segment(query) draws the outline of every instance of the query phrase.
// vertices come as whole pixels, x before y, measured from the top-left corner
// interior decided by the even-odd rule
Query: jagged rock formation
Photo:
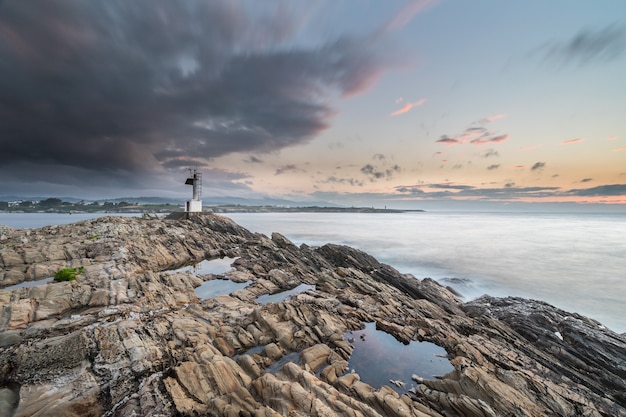
[[[578,416],[626,416],[626,339],[591,320],[533,300],[483,298],[464,304],[436,281],[404,275],[357,249],[329,244],[319,248],[297,247],[277,232],[270,237],[252,233],[221,216],[207,214],[177,221],[113,217],[33,230],[2,229],[0,239],[0,286],[5,287],[18,282],[52,276],[60,267],[85,267],[77,281],[0,291],[0,416],[184,416],[207,415],[232,416]],[[343,334],[372,322],[400,341],[427,340],[445,348],[456,370],[436,380],[415,376],[416,389],[400,396],[390,385],[376,389],[346,370],[353,347]],[[183,264],[220,256],[236,257],[233,269],[220,278],[251,283],[243,289],[201,301],[193,289],[216,276],[167,271]],[[256,297],[306,283],[315,287],[278,303],[260,304]]]

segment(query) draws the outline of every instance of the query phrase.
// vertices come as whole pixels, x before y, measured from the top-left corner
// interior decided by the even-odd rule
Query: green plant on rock
[[[77,268],[64,268],[60,270],[55,274],[54,279],[56,281],[71,281],[76,280],[76,275],[84,273],[84,269],[82,266]]]

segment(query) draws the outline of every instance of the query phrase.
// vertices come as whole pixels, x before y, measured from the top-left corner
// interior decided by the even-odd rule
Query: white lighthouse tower
[[[185,212],[189,213],[194,212],[202,212],[202,203],[201,199],[202,189],[202,173],[198,172],[195,168],[192,173],[190,169],[190,175],[187,179],[185,183],[187,185],[192,185],[193,189],[193,195],[192,200],[187,200],[185,208]]]

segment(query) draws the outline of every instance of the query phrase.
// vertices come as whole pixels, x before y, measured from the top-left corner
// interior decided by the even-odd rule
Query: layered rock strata
[[[296,246],[277,232],[270,237],[252,233],[221,216],[205,214],[175,221],[113,217],[33,230],[2,229],[0,240],[0,286],[49,277],[62,267],[84,267],[77,281],[0,291],[0,416],[391,416],[626,416],[626,338],[589,319],[535,301],[512,298],[498,299],[485,296],[469,303],[461,303],[452,292],[430,279],[420,280],[401,273],[356,249],[330,244],[317,248]],[[369,321],[401,342],[428,341],[445,348],[455,371],[434,380],[414,375],[415,389],[401,396],[390,386],[373,387],[346,369],[354,347],[343,335],[348,331],[362,328]],[[224,256],[236,258],[232,269],[220,276],[171,271],[184,264]],[[204,300],[198,298],[193,288],[215,278],[251,283],[243,289]],[[304,283],[315,287],[280,302],[260,304],[257,296],[289,289]]]

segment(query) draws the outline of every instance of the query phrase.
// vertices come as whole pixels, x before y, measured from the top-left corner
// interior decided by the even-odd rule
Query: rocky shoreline
[[[0,416],[307,416],[626,416],[626,337],[613,332],[592,320],[531,299],[483,297],[464,304],[448,289],[429,279],[419,280],[403,274],[356,249],[330,244],[317,248],[296,246],[278,232],[269,237],[251,232],[218,215],[204,214],[176,220],[106,217],[68,225],[16,230],[7,228],[0,229],[0,287],[49,277],[63,267],[84,267],[78,280],[0,291]],[[444,347],[455,370],[434,380],[414,376],[415,387],[406,394],[397,393],[390,384],[373,388],[346,367],[355,346],[344,335],[372,323],[401,342],[428,341]],[[219,275],[172,271],[179,266],[217,257],[234,257],[233,269]],[[206,299],[199,299],[194,288],[217,278],[249,283],[244,289]],[[259,296],[291,289],[305,283],[312,287],[281,302],[258,303]]]

